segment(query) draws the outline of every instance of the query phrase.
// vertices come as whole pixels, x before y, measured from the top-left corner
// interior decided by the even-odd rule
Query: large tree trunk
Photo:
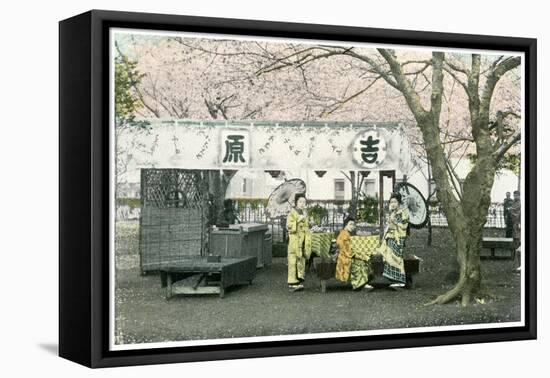
[[[430,100],[430,108],[426,109],[414,85],[408,78],[394,51],[387,49],[377,49],[390,67],[391,77],[382,68],[367,57],[361,57],[366,61],[392,86],[402,93],[421,131],[427,155],[436,184],[437,198],[441,204],[457,246],[460,275],[458,282],[453,289],[437,298],[433,303],[446,303],[460,296],[463,305],[467,305],[472,297],[479,289],[481,281],[479,255],[482,239],[482,234],[490,202],[490,192],[493,184],[497,162],[507,150],[519,140],[519,134],[496,147],[492,140],[489,119],[492,95],[499,79],[507,72],[519,66],[522,60],[518,58],[507,58],[493,65],[486,78],[483,89],[480,94],[481,58],[480,54],[472,54],[471,68],[459,70],[467,76],[467,82],[458,81],[467,93],[472,135],[476,150],[477,161],[465,180],[464,190],[460,190],[455,184],[454,172],[450,172],[441,142],[440,133],[440,118],[444,84],[445,58],[444,53],[436,51],[432,52],[432,88]]]
[[[209,215],[209,221],[210,225],[214,225],[218,220],[218,216],[223,208],[223,203],[225,196],[225,191],[228,186],[224,186],[223,180],[221,176],[221,172],[217,170],[209,170],[207,174],[209,182],[209,192],[211,196],[209,200],[210,204]]]
[[[457,283],[452,289],[436,298],[431,304],[443,304],[461,298],[461,306],[467,306],[476,294],[480,294],[481,282],[481,275],[480,254],[482,243],[483,231],[490,203],[490,193],[493,185],[495,172],[494,164],[491,157],[479,159],[465,180],[463,198],[461,202],[462,213],[448,213],[450,228],[456,245],[459,268],[459,278]]]
[[[478,293],[481,285],[481,271],[479,254],[481,245],[482,230],[472,230],[467,227],[465,222],[459,221],[460,226],[464,227],[460,233],[453,233],[456,242],[457,254],[457,258],[459,266],[459,277],[458,281],[452,289],[436,298],[431,304],[443,304],[448,303],[454,300],[461,299],[462,306],[467,306],[474,295]]]

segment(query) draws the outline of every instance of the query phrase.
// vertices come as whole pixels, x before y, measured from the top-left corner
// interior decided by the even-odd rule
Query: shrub
[[[370,224],[377,224],[379,220],[379,208],[378,210],[379,205],[377,197],[368,196],[364,196],[362,200],[361,200],[359,204],[359,208],[357,211],[357,222],[366,222]]]
[[[117,198],[116,203],[117,201],[117,206],[127,205],[125,206],[127,206],[132,210],[136,208],[140,208],[141,206],[141,200],[138,198]]]
[[[324,219],[328,216],[328,210],[323,207],[319,205],[315,205],[311,207],[308,210],[309,215],[314,222],[315,224],[320,225],[322,224]]]

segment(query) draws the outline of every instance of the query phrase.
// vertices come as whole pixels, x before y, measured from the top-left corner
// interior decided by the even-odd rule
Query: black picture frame
[[[59,23],[59,158],[59,204],[59,356],[90,367],[102,367],[243,358],[443,345],[533,339],[537,336],[536,299],[536,78],[537,53],[536,39],[321,25],[275,22],[92,10]],[[525,327],[428,332],[422,333],[285,341],[114,351],[108,349],[109,263],[109,190],[108,185],[109,157],[109,67],[108,34],[112,27],[276,37],[474,49],[517,51],[525,53],[525,152],[526,166],[524,189],[526,210],[525,233]]]

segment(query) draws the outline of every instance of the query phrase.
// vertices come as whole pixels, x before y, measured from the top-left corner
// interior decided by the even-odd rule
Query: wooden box
[[[252,223],[244,224],[231,225],[227,228],[212,228],[210,235],[210,254],[219,255],[223,257],[239,257],[252,256],[257,257],[257,267],[262,267],[266,264],[270,264],[271,260],[264,251],[265,237],[265,233],[268,228],[265,224]]]

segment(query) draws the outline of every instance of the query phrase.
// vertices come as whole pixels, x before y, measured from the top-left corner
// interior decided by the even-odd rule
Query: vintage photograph
[[[110,350],[371,335],[520,326],[525,325],[524,250],[524,122],[525,94],[523,53],[510,52],[223,35],[112,28],[110,32],[110,199],[111,203],[110,298]]]

